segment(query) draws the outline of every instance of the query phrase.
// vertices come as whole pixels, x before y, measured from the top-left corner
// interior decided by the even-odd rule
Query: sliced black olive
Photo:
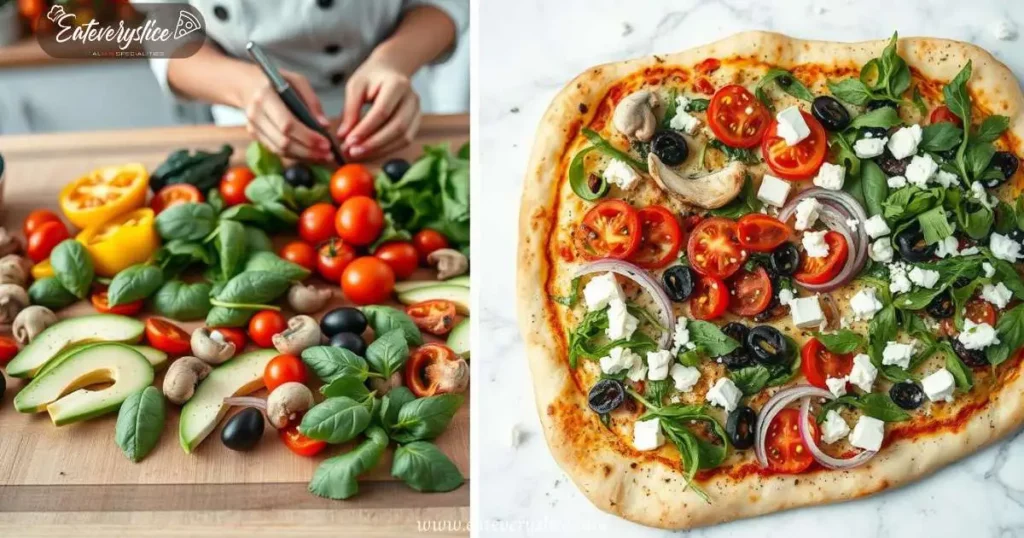
[[[693,292],[697,279],[695,274],[690,267],[682,265],[677,265],[669,268],[665,271],[662,278],[664,287],[668,296],[672,301],[681,302],[689,298]]]
[[[915,222],[897,233],[895,237],[896,243],[900,256],[905,260],[911,262],[922,262],[930,260],[933,256],[937,248],[936,244],[928,245],[925,241],[919,223]]]
[[[342,332],[332,336],[329,341],[330,346],[346,349],[361,357],[365,355],[367,346],[361,335],[348,332]]]
[[[949,341],[954,351],[961,360],[967,365],[973,368],[989,367],[989,363],[983,350],[972,350],[968,349],[962,344],[958,338],[950,338]]]
[[[678,132],[671,130],[663,130],[655,133],[651,141],[651,152],[658,156],[661,161],[670,166],[676,166],[682,164],[686,159],[688,155],[688,145],[684,137]]]
[[[898,104],[894,101],[883,99],[879,99],[875,100],[872,100],[867,103],[866,107],[868,111],[873,111],[882,108],[888,107],[898,111]]]
[[[916,382],[910,381],[905,381],[894,384],[890,389],[889,394],[894,403],[901,408],[907,410],[912,410],[920,407],[924,400],[924,394],[922,389]]]
[[[930,316],[936,319],[944,319],[952,317],[955,311],[955,307],[951,295],[948,291],[944,291],[933,298],[933,300],[927,305],[926,310]]]
[[[1003,151],[998,151],[993,156],[989,164],[1001,173],[1002,177],[998,179],[990,179],[985,181],[984,186],[988,188],[995,188],[1011,178],[1016,172],[1019,166],[1019,160],[1016,156],[1009,152]]]
[[[749,332],[749,328],[744,324],[737,322],[729,322],[722,327],[722,332],[738,342],[742,345],[744,343]]]
[[[799,269],[800,255],[796,246],[792,243],[786,242],[771,252],[769,259],[770,267],[777,275],[786,276],[791,276]]]
[[[314,179],[312,171],[305,165],[300,163],[296,163],[284,169],[284,178],[287,183],[294,187],[312,187],[314,183]]]
[[[788,340],[776,328],[766,325],[760,325],[750,329],[745,342],[747,351],[752,355],[757,362],[768,364],[784,364],[790,356],[790,346]]]
[[[264,432],[264,417],[260,410],[250,407],[236,414],[228,420],[221,432],[221,439],[224,445],[233,451],[247,451],[254,447],[261,439]]]
[[[614,379],[601,379],[590,390],[588,396],[588,403],[591,409],[599,414],[606,414],[611,412],[618,408],[623,402],[625,397],[625,391],[622,383]]]
[[[331,337],[342,332],[361,334],[367,328],[367,320],[363,312],[356,308],[350,307],[341,307],[330,311],[324,315],[320,322],[321,330],[325,336]]]
[[[883,153],[876,158],[876,162],[882,170],[888,177],[899,176],[905,176],[908,165],[911,161],[913,156],[909,156],[903,159],[896,159],[886,148]]]
[[[751,408],[747,406],[740,406],[728,415],[726,425],[726,431],[732,445],[737,449],[747,449],[753,446],[755,438],[755,429],[757,418],[756,412]]]
[[[396,158],[385,162],[382,168],[385,174],[393,181],[397,181],[401,179],[409,169],[411,165],[407,160]]]
[[[740,346],[731,352],[721,356],[719,360],[724,366],[730,370],[735,370],[747,367],[753,365],[753,359],[745,347],[745,343],[749,332],[749,328],[741,323],[735,322],[731,322],[722,327],[722,332],[740,343]]]
[[[848,110],[837,100],[830,96],[820,96],[815,98],[812,104],[812,114],[828,131],[839,131],[847,127],[851,120]]]
[[[863,127],[859,129],[859,138],[878,139],[888,136],[888,129],[881,127]]]

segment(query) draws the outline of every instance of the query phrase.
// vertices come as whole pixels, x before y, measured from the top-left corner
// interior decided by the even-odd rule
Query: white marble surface
[[[1000,42],[995,36],[995,26],[1003,20],[1024,31],[1024,0],[664,0],[479,0],[479,104],[475,141],[479,167],[474,188],[474,265],[480,291],[480,350],[473,356],[478,420],[474,420],[474,451],[479,473],[474,476],[474,526],[484,536],[658,536],[667,532],[650,530],[608,515],[592,507],[554,462],[541,433],[515,313],[515,254],[521,181],[538,121],[554,94],[574,75],[595,64],[649,54],[678,51],[748,29],[769,29],[804,38],[851,40],[886,38],[897,28],[902,35],[930,35],[971,41],[992,51],[1024,79],[1024,38]],[[712,538],[743,536],[784,537],[804,536],[911,537],[1024,537],[1024,436],[1018,435],[912,485],[871,498],[823,507],[806,508],[699,530],[690,534]],[[518,446],[513,446],[513,429],[521,432]]]

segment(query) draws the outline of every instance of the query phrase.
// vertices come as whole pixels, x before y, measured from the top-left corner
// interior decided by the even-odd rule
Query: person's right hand
[[[251,89],[244,98],[244,109],[247,119],[247,130],[249,135],[277,154],[282,156],[305,161],[331,161],[330,141],[306,126],[291,113],[277,94],[270,82],[257,67],[253,64]],[[328,120],[324,114],[319,100],[306,78],[299,74],[281,69],[281,74],[290,84],[321,124],[328,126]]]

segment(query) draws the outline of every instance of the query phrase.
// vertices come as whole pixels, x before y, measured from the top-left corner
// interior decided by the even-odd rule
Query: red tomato
[[[419,255],[420,263],[426,265],[427,263],[427,256],[433,252],[440,249],[449,247],[449,243],[446,237],[441,233],[431,229],[422,229],[413,236],[413,244]]]
[[[789,146],[784,139],[777,134],[778,122],[772,121],[763,139],[761,147],[764,160],[777,176],[791,180],[802,180],[814,176],[824,161],[828,150],[826,132],[819,122],[811,115],[805,112],[800,111],[810,130],[810,135],[794,146]]]
[[[746,249],[757,252],[771,252],[789,238],[791,231],[786,224],[771,216],[759,213],[754,213],[742,216],[737,223],[737,237],[741,246]]]
[[[710,74],[719,69],[721,65],[721,61],[715,58],[706,58],[706,59],[697,64],[694,68],[698,73],[706,74]]]
[[[944,105],[938,107],[931,112],[929,120],[931,124],[945,122],[955,123],[958,127],[962,127],[963,121],[946,106]]]
[[[19,348],[15,339],[5,336],[0,336],[0,365],[6,364],[8,362],[19,352]]]
[[[846,262],[849,254],[849,248],[844,237],[840,233],[833,231],[828,231],[825,235],[824,239],[829,248],[829,252],[827,256],[819,258],[808,257],[805,253],[801,258],[801,263],[793,278],[797,281],[806,284],[823,284],[831,280],[840,273]]]
[[[222,178],[219,190],[224,201],[227,206],[231,206],[249,202],[245,194],[245,190],[248,185],[255,177],[252,171],[246,166],[235,166],[226,171]]]
[[[771,120],[769,112],[759,100],[745,88],[739,85],[728,85],[718,90],[711,99],[707,115],[709,126],[717,138],[730,147],[748,148],[756,146],[762,139]]]
[[[393,271],[387,263],[373,256],[364,256],[354,260],[344,269],[341,279],[341,285],[344,295],[352,302],[358,305],[365,305],[383,302],[389,298],[394,288],[395,276]]]
[[[286,321],[283,315],[279,312],[272,310],[263,310],[256,314],[250,321],[248,327],[249,336],[252,341],[259,346],[265,348],[273,347],[272,337],[286,329]]]
[[[173,205],[190,202],[202,202],[205,198],[198,188],[192,185],[181,183],[167,186],[156,193],[150,203],[151,208],[156,215]]]
[[[409,242],[398,241],[386,243],[375,250],[374,256],[384,261],[389,265],[394,272],[397,279],[402,280],[409,278],[418,266],[418,254],[416,248]]]
[[[407,388],[418,398],[429,397],[438,394],[445,394],[453,389],[441,385],[437,375],[431,375],[432,371],[437,370],[436,366],[442,366],[446,363],[456,362],[461,360],[452,349],[442,344],[433,342],[422,345],[411,354],[405,365],[404,374],[404,381]]]
[[[624,201],[612,199],[603,201],[588,211],[575,231],[574,240],[577,249],[584,258],[591,260],[605,258],[625,259],[632,255],[640,245],[641,225],[637,211]]]
[[[229,342],[233,343],[235,346],[236,352],[241,352],[246,347],[248,340],[245,330],[238,328],[234,328],[220,327],[222,328],[211,329],[211,332],[218,332]]]
[[[296,422],[279,431],[279,436],[287,447],[295,454],[306,457],[311,457],[319,453],[326,447],[327,443],[323,441],[315,440],[309,438],[305,436],[298,431],[298,423]]]
[[[639,246],[630,259],[642,268],[655,269],[663,267],[676,260],[682,240],[682,232],[676,217],[667,209],[661,206],[649,206],[639,210],[638,215],[641,225],[641,237]]]
[[[747,254],[739,243],[736,223],[728,219],[720,217],[713,217],[701,221],[694,229],[690,235],[687,245],[687,256],[692,267],[701,274],[710,276],[720,279],[725,279],[737,272],[746,260]]]
[[[309,207],[302,212],[299,219],[298,227],[298,231],[301,238],[308,243],[313,244],[318,244],[335,236],[334,222],[336,213],[335,207],[328,203],[318,203]]]
[[[701,276],[698,280],[689,301],[691,314],[694,318],[706,321],[716,319],[726,312],[729,302],[729,293],[725,284],[722,280],[711,276]]]
[[[32,233],[46,223],[51,222],[62,223],[60,217],[55,213],[49,210],[39,209],[31,212],[25,220],[23,224],[23,233],[26,238],[30,237]]]
[[[317,253],[316,249],[307,243],[299,241],[288,243],[280,252],[281,259],[282,258],[312,271],[316,269],[317,265]]]
[[[113,307],[109,305],[108,294],[107,290],[91,294],[91,302],[97,312],[115,314],[127,316],[133,316],[142,310],[144,303],[143,299],[132,302],[118,305]]]
[[[367,168],[360,164],[346,164],[337,169],[332,176],[330,184],[331,196],[336,203],[341,204],[350,198],[357,196],[374,197],[374,177]]]
[[[801,351],[801,369],[810,384],[827,389],[826,378],[841,378],[849,375],[853,365],[853,354],[839,354],[830,352],[817,338],[811,338],[804,345]]]
[[[191,349],[190,340],[190,334],[169,320],[157,317],[151,317],[146,320],[145,327],[145,331],[148,342],[154,347],[171,355],[183,355],[189,353]]]
[[[264,373],[264,382],[268,392],[272,392],[276,388],[282,384],[290,382],[305,383],[307,379],[307,371],[303,362],[296,356],[287,354],[283,354],[275,357],[266,365]]]
[[[333,283],[339,283],[345,267],[356,258],[356,253],[353,248],[345,244],[338,238],[332,238],[323,244],[318,251],[317,268],[320,275],[326,280]]]
[[[733,295],[729,301],[729,310],[738,315],[752,317],[767,309],[771,301],[773,294],[771,281],[766,270],[760,266],[753,272],[743,270],[739,271],[728,284],[733,290]]]
[[[28,238],[26,251],[29,258],[33,261],[37,263],[47,259],[55,246],[70,237],[66,226],[60,221],[55,222],[51,221],[40,225]]]
[[[384,215],[378,203],[374,200],[366,196],[355,196],[348,199],[339,207],[335,221],[335,229],[338,235],[346,242],[355,246],[364,246],[373,243],[379,236],[384,226]]]
[[[808,469],[814,461],[813,456],[804,444],[799,432],[799,410],[792,408],[787,408],[778,413],[769,426],[766,438],[766,455],[771,469],[779,472],[793,474],[799,473]],[[813,420],[809,420],[813,438],[817,440],[820,436],[818,428]]]
[[[454,324],[456,312],[456,306],[453,302],[446,300],[430,300],[413,304],[406,307],[406,312],[417,326],[422,330],[438,336],[444,335],[451,331]]]
[[[966,303],[965,308],[965,318],[969,319],[976,324],[986,323],[993,327],[996,323],[997,315],[994,305],[984,300],[977,298],[973,298]]]

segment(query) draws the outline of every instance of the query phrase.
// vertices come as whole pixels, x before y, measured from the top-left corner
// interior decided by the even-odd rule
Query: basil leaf
[[[432,443],[418,441],[400,446],[395,452],[391,472],[393,476],[402,480],[414,490],[422,492],[444,492],[451,491],[461,486],[464,480],[459,470],[451,460]]]
[[[727,161],[739,161],[748,164],[759,164],[761,160],[759,153],[751,148],[738,148],[729,146],[720,140],[716,139],[710,139],[705,146],[704,152],[708,149],[714,149],[721,152],[725,155]],[[699,163],[701,167],[705,167],[705,160],[703,151]]]
[[[252,253],[249,257],[244,266],[243,273],[254,272],[268,272],[282,277],[290,281],[300,281],[310,276],[311,272],[304,267],[279,257],[272,252],[261,251]]]
[[[1024,300],[1024,285],[1019,274],[1016,270],[1014,265],[1004,260],[992,256],[989,252],[985,251],[987,261],[992,265],[995,270],[995,274],[992,279],[995,282],[1001,282],[1009,289],[1013,292],[1014,296],[1018,299]]]
[[[366,349],[366,359],[371,370],[381,374],[386,379],[391,377],[391,375],[401,370],[409,356],[409,348],[404,333],[401,329],[395,329],[377,337]]]
[[[898,406],[893,402],[888,394],[884,393],[867,393],[860,396],[859,400],[861,404],[859,407],[865,415],[887,422],[899,422],[909,420],[911,415]]]
[[[115,430],[115,441],[127,458],[133,462],[140,462],[155,447],[160,437],[165,424],[166,414],[164,398],[160,390],[152,385],[127,397],[119,409]]]
[[[838,99],[851,105],[864,106],[872,99],[872,95],[871,91],[864,83],[857,79],[853,78],[849,78],[838,82],[839,83],[828,82],[827,86],[830,92]]]
[[[388,444],[388,437],[380,427],[372,426],[366,429],[366,439],[352,450],[347,453],[324,460],[317,468],[311,480],[308,488],[311,493],[320,497],[341,500],[349,498],[358,493],[358,484],[357,477],[374,468],[378,463]]]
[[[884,173],[881,169],[874,161],[867,160],[862,163],[861,172],[861,182],[865,204],[865,208],[869,216],[884,215],[884,205],[889,195],[887,179]]]
[[[990,115],[984,119],[972,137],[975,142],[987,144],[995,141],[1008,129],[1010,121],[1008,117],[1000,115]]]
[[[741,346],[738,342],[724,333],[714,324],[710,322],[697,320],[692,320],[687,325],[690,335],[690,340],[698,347],[702,349],[711,357],[718,357],[729,353]]]
[[[946,211],[942,206],[938,206],[918,215],[917,220],[920,225],[926,244],[932,245],[952,235],[954,231],[953,227],[948,221],[946,215]]]
[[[971,126],[971,103],[969,94],[967,88],[967,83],[971,76],[972,72],[972,61],[969,60],[957,75],[943,89],[943,94],[946,106],[957,116],[963,121],[963,126]]]
[[[703,112],[707,110],[710,104],[710,100],[703,98],[697,98],[693,99],[691,98],[684,109],[685,112]]]
[[[397,421],[400,410],[406,404],[415,400],[417,398],[407,387],[401,386],[392,389],[382,397],[381,407],[379,411],[380,415],[380,420],[385,429],[390,433],[391,429]]]
[[[173,205],[161,212],[155,219],[155,225],[160,237],[166,241],[174,240],[191,241],[198,241],[208,236],[213,230],[216,223],[216,216],[212,207],[204,203],[187,202]]]
[[[256,310],[241,309],[218,306],[213,306],[209,311],[206,317],[206,325],[211,328],[224,327],[240,327],[246,324],[256,312]]]
[[[55,277],[46,277],[34,281],[27,291],[32,304],[37,305],[44,306],[53,310],[59,310],[77,301],[77,297],[62,286],[59,280]]]
[[[407,343],[411,346],[418,346],[422,344],[422,335],[410,317],[403,311],[387,306],[375,305],[361,307],[360,309],[366,317],[369,325],[375,335],[379,336],[396,329],[401,329]]]
[[[865,113],[854,118],[849,124],[848,129],[855,129],[867,127],[876,128],[884,128],[886,129],[903,124],[896,110],[891,107],[882,107]]]
[[[746,397],[758,393],[766,387],[771,376],[771,372],[764,365],[758,364],[757,365],[746,367],[731,372],[727,375]]]
[[[941,122],[939,123],[931,124],[924,127],[922,133],[922,140],[918,147],[920,149],[931,152],[940,152],[947,151],[959,145],[962,140],[963,131],[955,124],[951,122]]]
[[[50,259],[54,272],[64,289],[81,299],[88,295],[95,274],[91,258],[83,245],[74,239],[67,239],[58,244],[51,252]]]
[[[363,432],[368,426],[370,422],[370,413],[362,404],[350,398],[344,397],[336,397],[327,399],[311,408],[304,414],[298,429],[304,436],[334,444],[346,442]]]
[[[951,373],[954,378],[957,388],[964,391],[969,391],[973,385],[973,376],[970,368],[966,366],[956,353],[952,349],[948,343],[944,343],[942,351],[946,358],[946,369]]]
[[[864,340],[861,335],[848,329],[841,329],[834,333],[817,333],[815,336],[824,346],[829,351],[833,353],[844,354],[852,353],[864,345]]]
[[[404,404],[399,411],[397,419],[391,429],[391,437],[401,443],[432,439],[440,435],[447,427],[464,400],[462,396],[457,394],[443,394],[417,399]]]
[[[997,366],[1009,358],[1011,353],[1024,345],[1024,303],[1000,315],[995,328],[1000,342],[985,349],[987,359],[992,366]]]
[[[570,186],[575,194],[584,200],[591,201],[599,199],[606,195],[610,187],[606,180],[599,174],[586,174],[585,169],[585,157],[590,153],[596,150],[597,146],[588,146],[575,154],[569,166],[568,173]],[[590,185],[591,177],[593,177],[594,187]]]
[[[226,303],[266,304],[282,295],[291,284],[291,280],[285,276],[273,272],[256,270],[248,270],[230,279],[215,297],[218,301]]]
[[[171,280],[161,286],[151,300],[151,304],[154,311],[159,314],[178,321],[190,321],[204,318],[210,311],[211,307],[209,299],[211,285],[205,282],[187,283],[177,280]]]
[[[115,275],[108,289],[108,302],[110,306],[115,306],[128,303],[147,298],[155,292],[163,283],[163,275],[161,270],[155,266],[143,265],[133,265]]]
[[[325,383],[330,383],[339,378],[346,377],[353,378],[363,381],[368,378],[369,368],[365,360],[348,349],[329,346],[315,346],[302,351],[301,360]]]
[[[292,203],[294,200],[294,193],[292,188],[284,179],[281,175],[274,174],[272,175],[261,175],[256,177],[246,186],[245,193],[247,199],[256,204],[265,207],[269,210],[269,204],[279,202]]]
[[[755,87],[755,95],[769,110],[774,111],[773,103],[766,93],[766,89],[773,83],[777,83],[781,77],[788,77],[790,82],[788,85],[778,84],[779,88],[788,94],[799,99],[809,102],[814,101],[814,95],[809,91],[807,87],[788,71],[778,68],[770,68],[760,80]]]
[[[557,303],[567,307],[573,307],[577,303],[579,294],[579,285],[580,277],[574,277],[570,283],[570,293],[566,296],[552,296],[551,299]]]
[[[329,383],[321,387],[320,391],[326,398],[347,397],[359,402],[365,402],[371,397],[371,393],[365,384],[363,380],[356,377],[337,377]]]
[[[283,165],[279,157],[273,152],[258,142],[254,141],[247,147],[246,154],[246,164],[255,175],[278,174],[283,173]]]

